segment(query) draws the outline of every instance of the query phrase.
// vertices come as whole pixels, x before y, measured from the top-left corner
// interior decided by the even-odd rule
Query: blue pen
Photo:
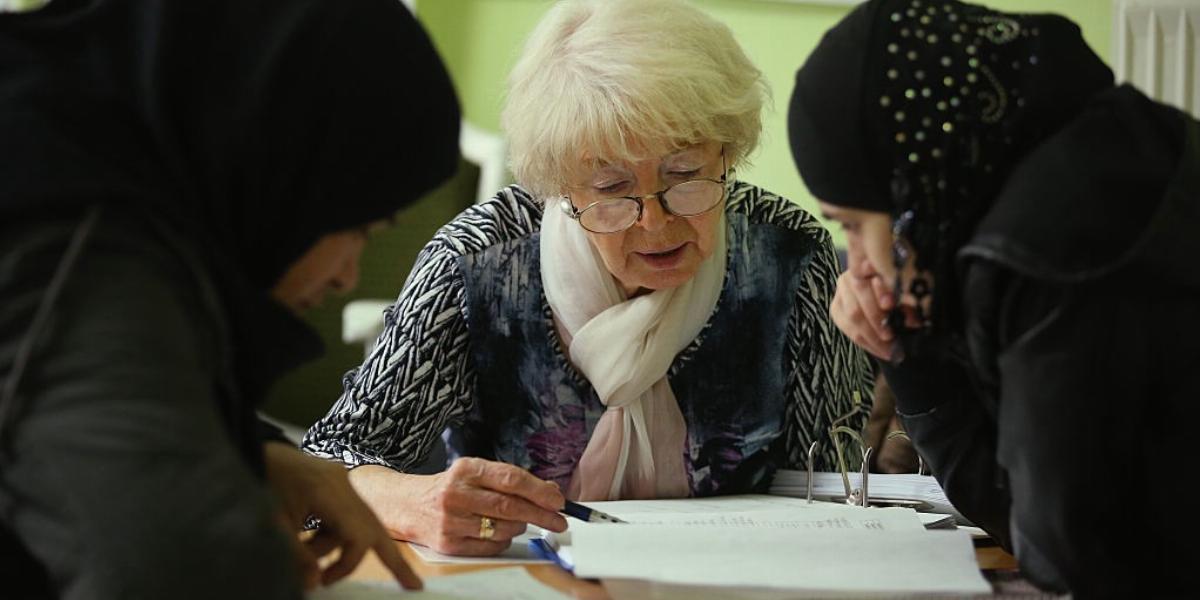
[[[626,523],[626,522],[613,516],[566,499],[564,508],[560,512],[586,522],[601,523]]]
[[[534,554],[545,560],[549,560],[568,572],[573,572],[574,565],[569,558],[559,554],[559,544],[551,539],[544,538],[531,538],[528,542],[530,548]]]

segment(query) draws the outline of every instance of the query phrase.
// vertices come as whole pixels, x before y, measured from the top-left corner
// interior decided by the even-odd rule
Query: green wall
[[[794,73],[824,33],[852,8],[825,3],[778,0],[695,0],[695,4],[729,26],[751,59],[765,74],[774,92],[774,104],[764,115],[765,134],[759,152],[751,158],[752,164],[741,170],[738,176],[796,201],[812,211],[816,207],[794,169],[787,143],[786,111]],[[517,59],[525,37],[554,0],[417,0],[417,14],[430,33],[450,70],[463,103],[466,118],[477,125],[497,132],[508,71]],[[1063,14],[1079,23],[1087,40],[1102,58],[1109,59],[1112,24],[1112,0],[993,0],[983,3],[1000,10],[1015,12],[1054,12]]]
[[[361,347],[341,343],[341,311],[346,301],[357,298],[395,298],[418,251],[439,227],[473,200],[476,173],[464,167],[457,178],[401,214],[396,227],[373,238],[364,256],[361,286],[350,298],[330,298],[326,305],[306,317],[326,340],[327,356],[288,376],[275,388],[266,408],[272,415],[306,426],[324,413],[341,392],[340,377],[362,360]],[[850,7],[776,0],[695,0],[697,5],[730,26],[752,60],[763,70],[774,91],[774,105],[765,113],[763,145],[739,177],[786,196],[813,210],[813,202],[793,168],[787,144],[785,121],[793,74],[824,32],[848,12]],[[524,38],[553,0],[418,0],[418,16],[430,33],[452,75],[467,119],[477,126],[498,132],[507,73],[522,48]],[[1112,0],[993,0],[986,4],[1005,11],[1059,12],[1079,22],[1089,42],[1105,60],[1110,54]]]

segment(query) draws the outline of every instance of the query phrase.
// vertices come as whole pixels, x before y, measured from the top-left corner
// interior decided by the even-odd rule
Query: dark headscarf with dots
[[[1112,73],[1084,42],[1076,25],[1061,16],[1008,14],[952,0],[872,0],[860,6],[827,33],[798,73],[789,113],[789,133],[794,158],[804,181],[816,197],[831,204],[891,213],[897,234],[916,250],[918,269],[933,272],[941,290],[954,290],[953,257],[995,199],[1008,176],[1024,155],[1078,114],[1089,98],[1113,85]],[[954,307],[939,296],[934,301],[934,322],[941,311]],[[898,262],[908,258],[899,251]]]

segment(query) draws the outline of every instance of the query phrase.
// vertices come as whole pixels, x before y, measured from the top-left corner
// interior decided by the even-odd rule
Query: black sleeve
[[[1153,475],[1163,460],[1174,463],[1191,448],[1177,433],[1188,412],[1167,402],[1168,378],[1153,375],[1170,346],[1154,336],[1194,321],[1194,308],[1178,310],[1185,302],[1155,298],[1155,292],[1112,280],[1081,284],[1053,284],[1013,274],[983,262],[972,266],[968,282],[999,281],[995,367],[1000,384],[998,401],[996,462],[1006,471],[1012,495],[1011,541],[1024,575],[1044,588],[1070,592],[1081,597],[1129,597],[1172,588],[1184,577],[1177,567],[1188,563],[1194,528],[1165,516],[1172,505],[1169,494],[1154,494],[1154,484],[1166,480]],[[1140,520],[1132,514],[1143,511],[1152,518]],[[1133,500],[1143,488],[1149,496]]]
[[[1190,582],[1178,567],[1194,562],[1195,525],[1167,517],[1176,501],[1169,492],[1153,493],[1193,445],[1184,439],[1195,391],[1176,392],[1181,387],[1171,381],[1198,346],[1185,332],[1197,330],[1193,300],[1111,278],[1084,284],[1055,284],[1023,276],[982,260],[969,266],[965,276],[966,337],[971,359],[969,367],[909,362],[887,372],[907,428],[956,507],[995,536],[1016,555],[1023,575],[1043,588],[1092,596],[1135,597],[1156,589],[1173,596]]]
[[[883,372],[896,397],[897,411],[915,446],[956,508],[976,525],[984,529],[1006,549],[1011,549],[1008,524],[1011,499],[996,461],[997,434],[995,424],[974,392],[965,365],[930,357],[921,358],[909,357],[899,367],[883,364]]]
[[[262,443],[273,442],[279,442],[294,446],[297,446],[293,441],[289,440],[283,432],[281,428],[258,417],[255,422],[256,426],[257,437]]]

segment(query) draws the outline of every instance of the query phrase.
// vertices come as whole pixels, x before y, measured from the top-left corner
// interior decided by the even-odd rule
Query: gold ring
[[[479,538],[485,540],[490,540],[495,534],[494,521],[490,518],[482,515],[480,522]]]

